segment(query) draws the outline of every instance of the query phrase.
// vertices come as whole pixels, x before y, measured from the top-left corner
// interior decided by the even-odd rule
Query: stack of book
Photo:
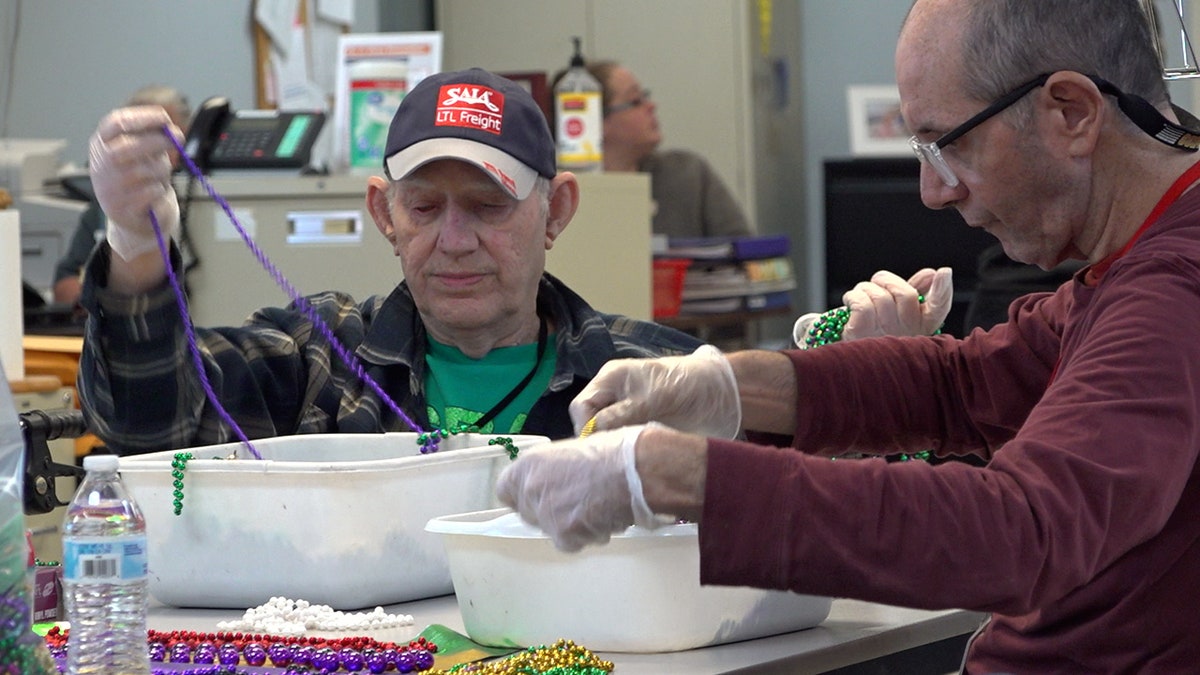
[[[765,310],[790,306],[790,292],[796,285],[793,267],[789,257],[790,241],[786,234],[760,236],[705,238],[670,238],[656,250],[656,256],[668,258],[682,258],[691,260],[684,281],[680,314],[702,314]]]

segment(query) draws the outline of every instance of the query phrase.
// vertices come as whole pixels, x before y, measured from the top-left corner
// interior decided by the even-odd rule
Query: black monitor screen
[[[955,304],[946,322],[946,331],[958,336],[966,308],[977,281],[976,271],[979,254],[998,240],[981,229],[968,227],[955,209],[931,210],[921,203],[919,191],[919,162],[913,157],[826,160],[824,166],[826,291],[829,307],[840,305],[842,293],[883,268],[906,278],[922,267],[950,266],[954,269]]]

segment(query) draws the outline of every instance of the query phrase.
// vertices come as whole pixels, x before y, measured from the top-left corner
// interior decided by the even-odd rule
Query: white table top
[[[657,654],[598,653],[602,658],[613,661],[617,675],[662,675],[672,673],[699,675],[735,672],[820,673],[973,632],[985,615],[959,610],[930,611],[895,607],[853,600],[840,599],[833,602],[829,618],[814,628],[781,635],[681,652]],[[413,615],[414,627],[384,639],[399,641],[410,639],[430,624],[440,624],[466,634],[454,595],[384,607],[389,613]],[[151,629],[215,632],[218,622],[240,618],[239,610],[171,608],[152,602],[148,623]]]

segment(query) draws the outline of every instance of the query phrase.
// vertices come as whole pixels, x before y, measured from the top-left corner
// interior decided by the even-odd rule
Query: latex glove
[[[813,325],[820,317],[822,313],[811,312],[798,317],[793,326],[793,343],[798,347],[802,349],[808,349],[806,340],[809,331]]]
[[[736,379],[727,358],[715,346],[703,345],[690,355],[654,358],[620,359],[608,362],[571,403],[569,409],[576,434],[595,416],[595,428],[601,430],[655,421],[679,430],[712,437],[735,438],[741,426],[741,404]]]
[[[498,478],[495,492],[500,501],[516,510],[526,522],[543,530],[560,550],[573,553],[587,545],[607,543],[612,535],[634,524],[652,528],[660,524],[646,503],[635,461],[636,441],[647,424],[596,433],[586,437],[563,440],[523,450]]]
[[[106,237],[114,252],[125,260],[131,260],[141,254],[157,249],[157,241],[148,214],[153,210],[165,237],[171,237],[179,224],[179,205],[171,183],[172,165],[169,152],[175,148],[162,131],[166,125],[177,140],[183,137],[162,106],[136,106],[114,110],[103,118],[89,142],[89,172],[97,199],[107,218]]]
[[[906,281],[888,271],[877,272],[870,281],[860,282],[843,296],[844,305],[851,310],[849,320],[842,333],[841,342],[866,337],[888,335],[899,336],[932,335],[942,326],[952,306],[953,294],[952,270],[947,267],[936,269],[923,268]],[[793,327],[793,341],[799,348],[806,348],[805,339],[809,330],[821,315],[817,313],[809,313],[798,318]],[[926,296],[923,303],[918,301],[919,294]]]

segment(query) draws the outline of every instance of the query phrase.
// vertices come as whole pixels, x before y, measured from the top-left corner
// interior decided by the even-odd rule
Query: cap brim
[[[485,172],[505,191],[518,200],[524,200],[532,190],[538,174],[535,170],[508,154],[491,146],[468,139],[454,138],[435,138],[418,142],[387,158],[386,163],[389,176],[394,180],[400,180],[427,163],[442,159],[453,159],[471,163]]]

